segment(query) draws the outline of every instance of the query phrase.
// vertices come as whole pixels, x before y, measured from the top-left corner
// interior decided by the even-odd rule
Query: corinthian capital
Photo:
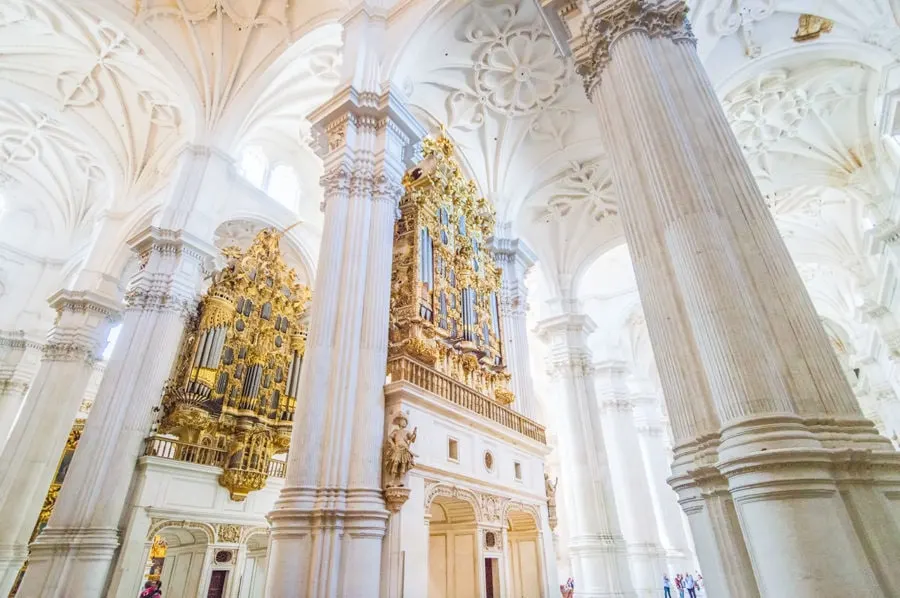
[[[687,18],[687,8],[685,0],[541,0],[542,7],[558,44],[562,46],[563,51],[573,56],[578,74],[582,77],[587,95],[591,96],[611,58],[611,51],[614,44],[626,34],[640,32],[650,37],[665,37],[678,41],[695,41]]]

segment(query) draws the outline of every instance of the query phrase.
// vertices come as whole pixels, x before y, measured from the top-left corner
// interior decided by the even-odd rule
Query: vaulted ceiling
[[[209,145],[236,156],[248,145],[263,147],[270,161],[290,163],[300,175],[306,222],[319,223],[321,163],[310,148],[309,111],[326,100],[341,80],[344,49],[339,19],[349,11],[344,1],[292,2],[285,0],[5,0],[0,6],[0,190],[5,214],[0,219],[0,240],[60,258],[86,242],[103,213],[149,213],[160,204],[180,151],[188,144]],[[699,50],[739,140],[795,258],[816,273],[822,305],[846,303],[847,288],[862,286],[873,274],[863,255],[864,208],[893,190],[894,161],[884,136],[892,133],[900,51],[897,0],[696,0],[689,2]],[[369,0],[371,18],[387,22],[385,45],[397,52],[383,62],[384,77],[407,96],[414,112],[430,127],[446,126],[468,171],[498,210],[498,224],[509,225],[538,252],[549,296],[577,292],[596,294],[620,285],[591,266],[597,258],[623,241],[606,148],[601,145],[594,115],[569,62],[558,53],[533,0]],[[832,26],[810,41],[794,40],[801,13],[831,18]],[[840,279],[841,290],[825,286]]]

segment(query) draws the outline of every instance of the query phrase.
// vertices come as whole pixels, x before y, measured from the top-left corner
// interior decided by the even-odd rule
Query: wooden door
[[[207,598],[223,598],[224,596],[225,584],[228,572],[223,570],[216,570],[211,573],[211,576],[207,594]]]

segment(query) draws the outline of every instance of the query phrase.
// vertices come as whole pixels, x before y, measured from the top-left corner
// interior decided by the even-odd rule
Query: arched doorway
[[[512,508],[507,512],[506,524],[507,538],[506,553],[508,561],[510,585],[510,596],[517,598],[542,598],[543,578],[542,555],[538,524],[534,514],[527,511]]]
[[[472,504],[462,499],[439,496],[434,499],[430,506],[428,598],[451,598],[480,596],[479,554],[476,524],[476,514]]]
[[[268,542],[268,536],[264,530],[250,534],[245,540],[246,550],[246,555],[243,567],[240,585],[239,598],[263,598],[264,590],[266,574],[266,561]]]
[[[212,538],[211,533],[204,526],[188,527],[165,526],[151,530],[145,579],[157,579],[161,582],[162,594],[167,598],[197,598],[200,589],[207,563],[207,549]]]

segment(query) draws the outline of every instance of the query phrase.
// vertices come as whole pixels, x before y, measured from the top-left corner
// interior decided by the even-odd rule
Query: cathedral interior
[[[0,0],[0,598],[800,598],[900,598],[900,0]]]

